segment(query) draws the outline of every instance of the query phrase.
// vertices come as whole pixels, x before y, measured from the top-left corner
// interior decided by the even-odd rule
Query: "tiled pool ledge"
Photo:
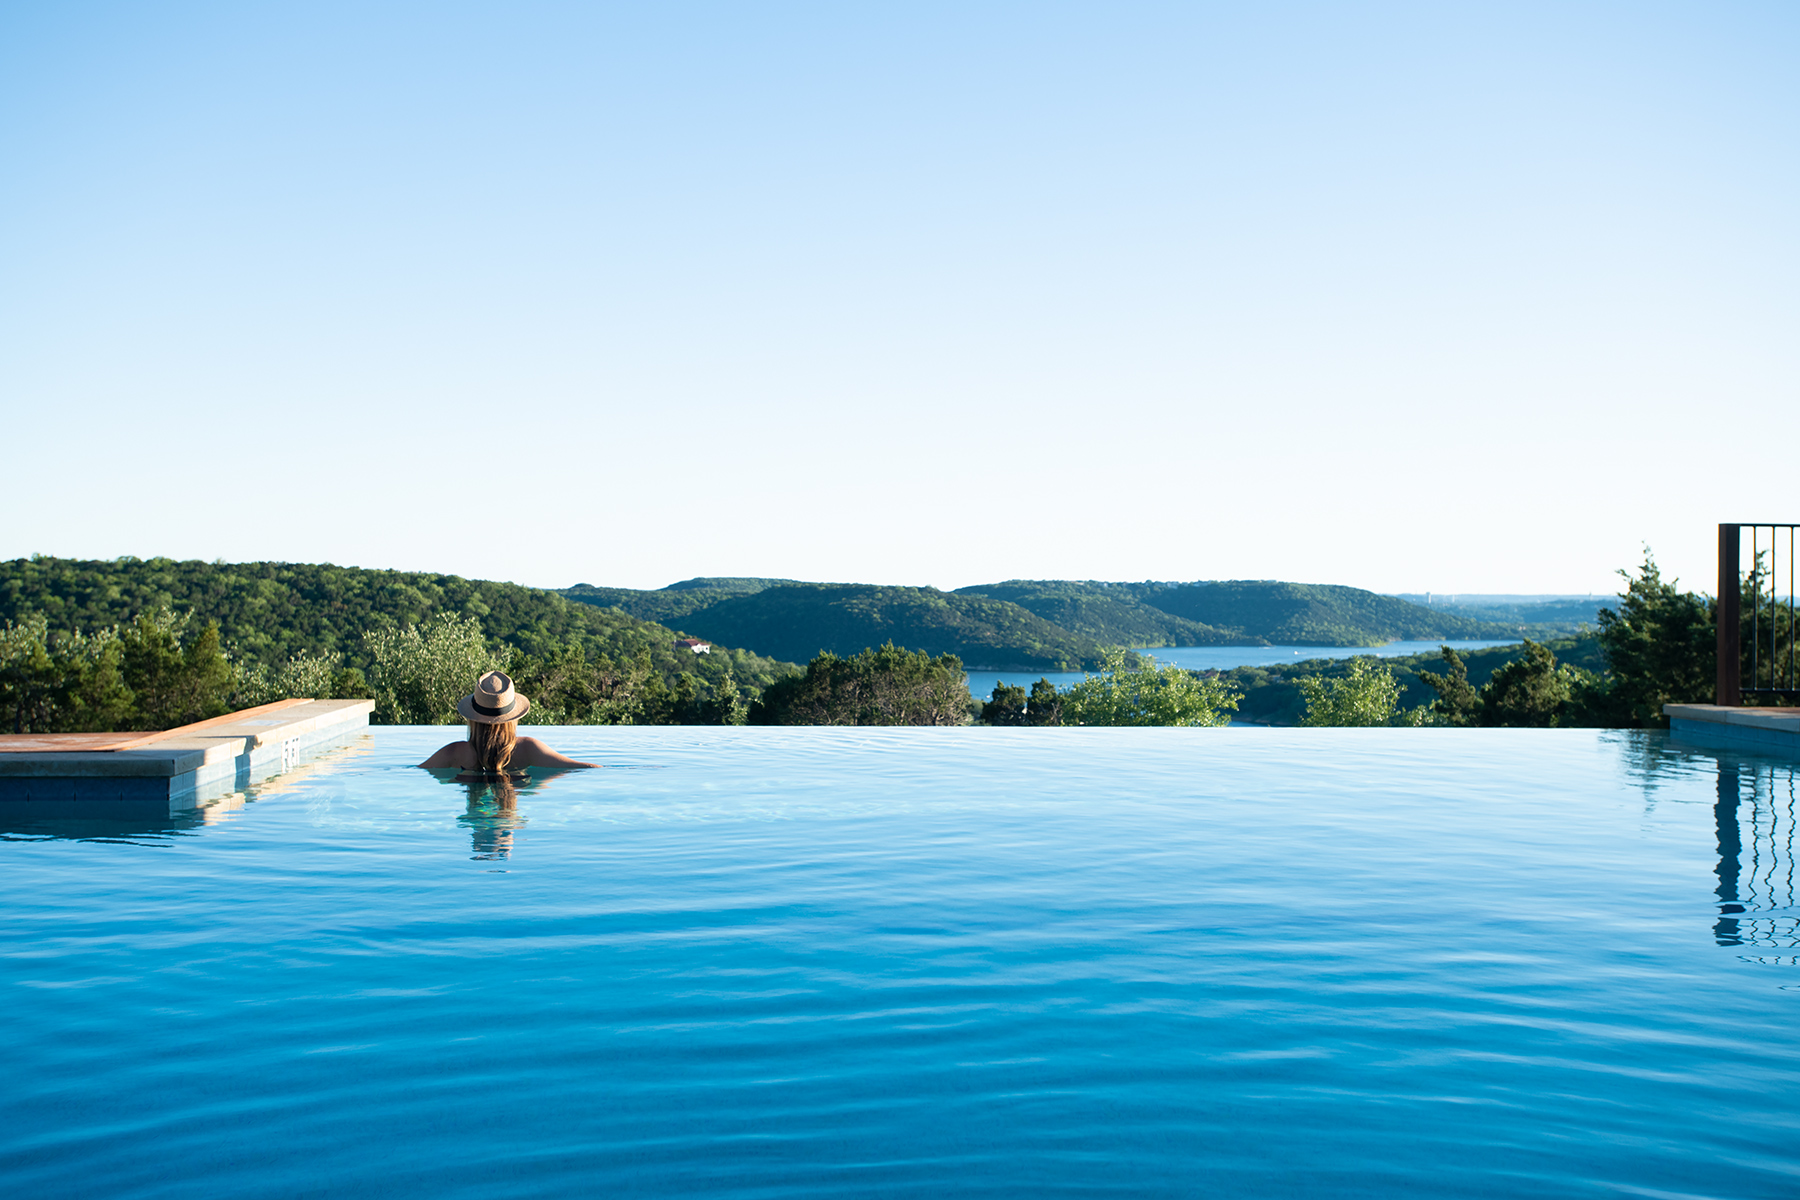
[[[1800,756],[1800,708],[1761,707],[1755,708],[1692,704],[1665,704],[1662,711],[1670,718],[1672,738],[1700,746],[1741,749]]]
[[[303,758],[366,732],[372,700],[286,700],[166,731],[149,734],[0,735],[0,804],[14,817],[26,806],[33,817],[138,815],[150,810],[173,814],[201,807],[217,798],[293,769]]]

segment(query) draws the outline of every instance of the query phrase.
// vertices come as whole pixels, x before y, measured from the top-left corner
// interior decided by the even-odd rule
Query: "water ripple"
[[[682,1195],[1793,1196],[1800,1167],[1800,1021],[1792,864],[1793,768],[1774,760],[1690,751],[1654,735],[1508,731],[558,729],[561,749],[635,767],[534,779],[509,810],[412,767],[444,731],[383,730],[345,761],[246,796],[237,811],[134,830],[12,828],[0,846],[0,994],[12,996],[9,1085],[0,1093],[0,1187],[28,1196]]]

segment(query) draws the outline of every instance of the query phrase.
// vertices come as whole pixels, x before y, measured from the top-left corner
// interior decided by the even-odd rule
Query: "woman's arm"
[[[571,768],[586,768],[599,767],[603,764],[574,760],[555,751],[536,738],[528,737],[518,737],[509,764],[519,766],[551,766]]]
[[[473,754],[469,743],[465,740],[450,743],[442,747],[423,762],[417,765],[423,768],[447,768],[468,769],[474,767]]]

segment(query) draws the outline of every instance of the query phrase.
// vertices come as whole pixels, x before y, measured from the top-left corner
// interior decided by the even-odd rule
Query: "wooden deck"
[[[305,697],[278,701],[167,730],[146,733],[138,732],[33,734],[0,735],[0,753],[108,752],[140,749],[162,741],[194,736],[203,736],[209,731],[303,704],[313,703]]]

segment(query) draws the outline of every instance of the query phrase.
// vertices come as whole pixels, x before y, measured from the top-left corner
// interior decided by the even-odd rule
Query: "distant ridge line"
[[[994,670],[1068,670],[1096,668],[1108,647],[1312,645],[1378,646],[1392,641],[1505,639],[1520,636],[1516,619],[1489,620],[1342,585],[1262,580],[1128,581],[1014,579],[945,591],[932,587],[700,576],[653,590],[578,585],[560,593],[579,602],[604,606],[785,661],[806,661],[821,651],[847,656],[890,640],[907,649],[956,654],[966,663]]]

